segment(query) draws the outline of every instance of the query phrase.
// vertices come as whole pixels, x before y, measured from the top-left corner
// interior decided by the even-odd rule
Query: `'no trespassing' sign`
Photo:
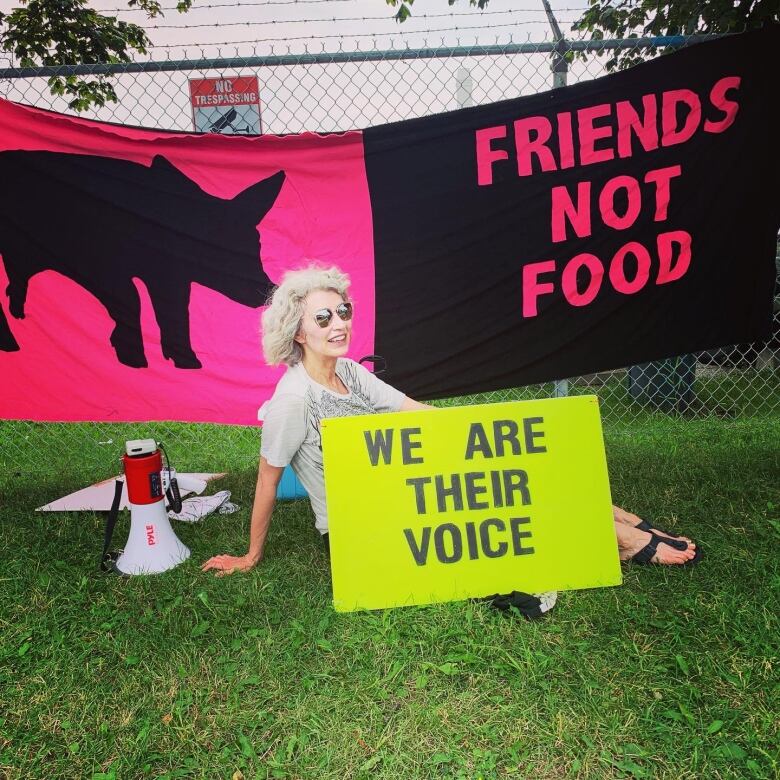
[[[227,134],[253,135],[262,133],[258,80],[256,76],[240,76],[200,79],[190,79],[189,85],[194,128],[196,132]]]

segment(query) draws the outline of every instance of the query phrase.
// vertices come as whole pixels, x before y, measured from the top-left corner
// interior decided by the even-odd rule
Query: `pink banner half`
[[[0,352],[0,417],[44,421],[142,421],[169,420],[257,425],[257,409],[270,396],[284,368],[268,368],[261,355],[260,309],[243,305],[210,288],[193,283],[189,305],[189,324],[192,348],[203,367],[196,369],[177,368],[162,352],[160,330],[145,282],[133,278],[141,300],[141,329],[147,368],[134,368],[120,363],[109,338],[115,325],[105,306],[82,285],[56,271],[44,270],[30,277],[23,319],[13,318],[5,293],[10,274],[8,262],[0,263],[0,303],[19,350]],[[337,266],[350,275],[356,314],[351,356],[357,359],[374,351],[374,264],[372,219],[361,133],[250,137],[189,134],[127,128],[42,111],[0,100],[0,153],[13,150],[54,152],[127,160],[147,167],[160,155],[212,197],[230,199],[257,182],[284,171],[285,181],[271,209],[258,225],[258,261],[273,283],[279,283],[284,271],[314,262]],[[189,285],[187,270],[167,259],[165,246],[156,247],[158,272],[164,283]],[[218,246],[222,224],[213,224],[211,242]],[[39,213],[40,231],[47,231],[51,215]],[[90,224],[83,224],[84,241],[89,241]],[[0,181],[0,187],[14,187],[14,181]]]

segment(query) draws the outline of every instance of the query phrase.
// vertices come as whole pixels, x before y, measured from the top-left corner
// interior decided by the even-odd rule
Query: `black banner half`
[[[773,55],[780,47],[780,30],[775,27],[694,45],[624,72],[559,90],[365,130],[364,141],[374,225],[376,289],[376,351],[388,360],[387,380],[414,397],[429,398],[485,391],[589,373],[733,343],[765,339],[769,334],[780,206],[777,91]]]

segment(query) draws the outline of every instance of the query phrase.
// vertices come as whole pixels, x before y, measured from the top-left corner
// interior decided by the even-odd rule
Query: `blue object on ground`
[[[306,498],[308,494],[303,486],[290,466],[288,465],[284,470],[277,489],[277,499],[284,500],[288,500],[300,498]]]

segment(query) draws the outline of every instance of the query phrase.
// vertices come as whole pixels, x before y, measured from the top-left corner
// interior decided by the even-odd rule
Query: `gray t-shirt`
[[[399,411],[406,396],[381,380],[354,360],[338,358],[335,371],[350,392],[345,395],[338,394],[311,380],[301,362],[289,368],[277,385],[273,396],[261,412],[263,420],[261,454],[270,465],[277,467],[291,466],[309,495],[316,518],[316,527],[323,535],[328,529],[320,430],[320,421],[325,418]]]

